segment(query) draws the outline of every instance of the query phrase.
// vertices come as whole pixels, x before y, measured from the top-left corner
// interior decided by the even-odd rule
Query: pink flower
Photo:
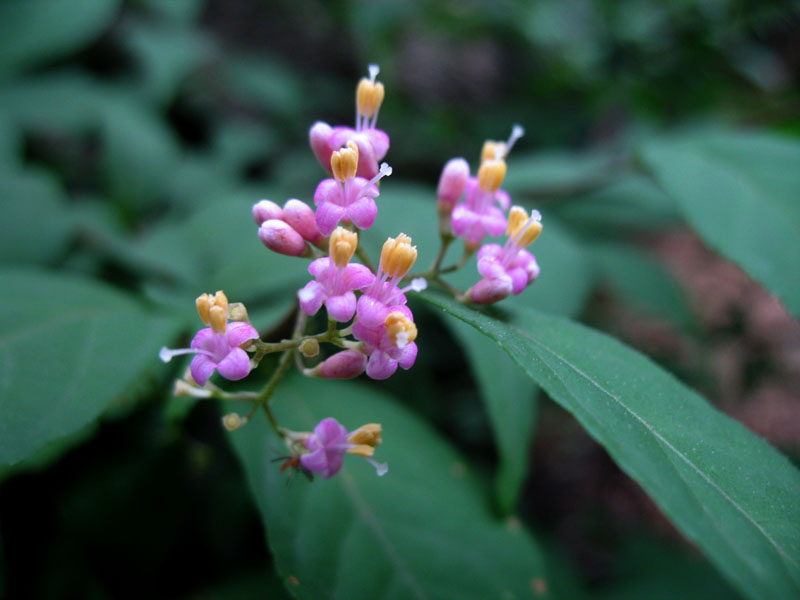
[[[228,299],[222,291],[218,291],[215,295],[203,294],[195,301],[200,318],[211,327],[199,330],[193,339],[189,348],[171,350],[163,346],[159,354],[162,361],[168,362],[176,355],[195,354],[190,366],[192,377],[199,386],[203,386],[216,369],[220,375],[230,380],[238,380],[247,376],[251,368],[249,356],[241,347],[251,341],[259,338],[257,331],[248,323],[237,321],[228,324]]]
[[[478,271],[484,277],[467,292],[467,296],[474,302],[480,304],[489,304],[500,300],[511,294],[517,295],[538,277],[540,270],[535,258],[525,247],[534,241],[542,231],[541,216],[537,211],[533,211],[530,218],[521,207],[514,206],[509,214],[508,239],[503,247],[497,244],[484,244],[478,252]]]
[[[364,350],[368,357],[366,374],[373,379],[382,380],[394,374],[399,366],[406,370],[413,366],[419,350],[414,342],[417,336],[417,330],[413,320],[413,315],[408,307],[403,305],[387,306],[369,295],[363,295],[358,301],[358,318],[353,325],[353,336],[362,342]]]
[[[384,96],[384,86],[375,80],[379,70],[376,65],[370,65],[369,70],[370,78],[362,78],[358,85],[356,97],[357,107],[356,125],[355,129],[343,126],[333,127],[323,122],[316,122],[309,131],[310,145],[315,155],[324,169],[328,171],[330,167],[332,154],[352,141],[358,148],[358,157],[357,176],[367,179],[375,178],[379,171],[379,163],[385,156],[389,147],[389,137],[385,132],[375,127],[380,106]]]
[[[333,153],[331,157],[331,165],[334,175],[334,179],[325,179],[317,186],[314,196],[314,202],[317,207],[316,216],[316,226],[323,235],[329,235],[340,222],[352,223],[361,229],[368,229],[374,222],[377,212],[375,199],[379,194],[377,183],[382,177],[390,175],[393,171],[386,163],[382,164],[377,174],[369,181],[356,175],[356,166],[358,162],[359,151],[355,143],[349,141],[347,147]]]
[[[356,299],[353,290],[359,290],[371,284],[375,277],[368,268],[360,264],[349,264],[358,244],[358,235],[339,226],[332,234],[329,241],[329,257],[319,258],[310,264],[308,270],[316,278],[298,291],[298,297],[302,310],[309,315],[315,315],[320,307],[325,304],[329,317],[340,322],[346,322],[353,318],[356,308]]]
[[[375,467],[379,476],[384,475],[388,470],[388,466],[384,463],[378,463],[371,458],[374,452],[374,448],[381,443],[381,426],[377,424],[367,424],[351,433],[334,418],[326,418],[319,422],[312,433],[307,435],[304,445],[308,452],[301,455],[300,460],[303,467],[309,471],[317,473],[323,478],[329,478],[341,471],[345,453],[363,456]]]

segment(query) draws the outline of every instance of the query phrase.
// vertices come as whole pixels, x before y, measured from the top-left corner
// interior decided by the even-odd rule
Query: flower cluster
[[[393,171],[383,160],[389,148],[389,136],[375,125],[385,94],[376,66],[369,66],[369,75],[356,86],[356,127],[315,123],[308,132],[311,149],[328,175],[317,184],[312,205],[292,197],[281,206],[265,198],[251,208],[261,242],[270,250],[289,256],[312,259],[307,269],[312,278],[297,291],[297,321],[293,337],[272,342],[262,340],[242,304],[230,304],[222,291],[197,297],[196,307],[206,327],[198,331],[188,348],[173,350],[162,348],[160,355],[165,362],[177,355],[194,354],[189,370],[176,386],[176,395],[252,401],[250,415],[226,414],[222,424],[232,431],[246,424],[257,408],[263,408],[275,432],[284,440],[290,452],[280,471],[290,467],[308,476],[331,477],[341,470],[345,453],[365,457],[382,476],[388,467],[371,458],[381,441],[382,425],[371,423],[350,432],[334,418],[324,418],[312,431],[298,432],[279,426],[270,408],[273,391],[294,360],[304,375],[328,379],[352,378],[364,374],[379,381],[394,375],[399,368],[410,369],[416,362],[418,329],[406,293],[423,291],[430,281],[452,293],[461,303],[488,304],[519,293],[538,276],[539,268],[533,255],[525,249],[541,232],[541,215],[512,205],[509,195],[500,188],[507,170],[505,158],[523,131],[517,125],[506,142],[485,142],[477,175],[471,177],[468,162],[461,157],[447,162],[437,190],[442,248],[433,266],[415,277],[409,274],[419,255],[409,236],[402,232],[384,242],[376,268],[359,242],[359,233],[373,226],[379,213],[380,182]],[[227,380],[241,380],[258,366],[264,355],[281,352],[275,371],[261,392],[227,392],[208,381],[215,371]],[[462,266],[476,251],[481,279],[464,293],[454,289],[440,277]],[[455,237],[464,239],[464,259],[457,265],[441,269],[440,262]],[[308,319],[325,311],[327,330],[316,334],[307,334]],[[505,244],[483,243],[486,237],[505,235]],[[334,351],[322,354],[321,344],[333,345]],[[307,367],[307,359],[316,359],[316,364]]]

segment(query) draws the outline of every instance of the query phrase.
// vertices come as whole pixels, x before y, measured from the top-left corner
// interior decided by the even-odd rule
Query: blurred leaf
[[[595,237],[617,237],[620,230],[656,229],[675,225],[680,219],[674,202],[649,179],[639,175],[629,175],[598,190],[573,198],[567,199],[548,205],[548,209],[555,213],[572,227]]]
[[[214,141],[215,149],[215,160],[219,161],[234,174],[238,174],[246,168],[251,161],[271,155],[279,148],[279,139],[273,130],[256,122],[236,121],[228,120],[219,127]]]
[[[472,375],[477,379],[499,452],[499,469],[495,479],[495,491],[499,508],[502,514],[507,515],[515,509],[522,487],[529,471],[530,446],[536,422],[538,403],[536,398],[538,387],[501,348],[493,344],[487,344],[485,336],[463,323],[449,319],[448,324],[468,357]]]
[[[121,98],[117,101],[104,106],[102,129],[104,144],[104,161],[111,194],[116,200],[137,208],[151,206],[160,199],[178,160],[178,147],[172,133],[160,119],[140,105]]]
[[[0,168],[17,167],[21,164],[22,142],[22,137],[19,129],[16,124],[11,122],[5,115],[0,115]]]
[[[0,264],[40,264],[52,262],[64,252],[75,227],[74,221],[64,206],[63,194],[51,177],[46,172],[31,170],[24,171],[8,170],[0,167],[0,200],[4,208],[4,215],[0,222]]]
[[[389,473],[381,479],[364,459],[348,456],[343,471],[330,480],[316,479],[312,484],[299,477],[289,487],[273,460],[280,442],[269,428],[261,411],[248,426],[231,434],[263,518],[279,573],[286,579],[289,590],[299,598],[452,598],[531,597],[531,587],[538,579],[546,587],[539,550],[518,523],[504,525],[493,516],[466,463],[438,435],[396,403],[367,385],[305,379],[288,382],[278,388],[275,406],[280,422],[301,431],[312,428],[320,419],[333,414],[345,425],[354,428],[366,421],[384,423],[384,440],[375,457],[389,464]]]
[[[545,152],[522,155],[512,152],[508,160],[507,174],[503,182],[503,188],[510,193],[534,193],[538,195],[579,192],[587,187],[591,187],[610,178],[615,167],[614,158],[611,154],[601,153],[588,153],[584,154],[570,153]]]
[[[800,237],[800,203],[797,198],[800,185],[800,142],[767,134],[724,131],[706,131],[674,139],[656,141],[646,145],[643,150],[644,159],[658,181],[677,202],[688,222],[711,247],[740,266],[780,298],[793,316],[800,317],[800,287],[797,283],[800,270],[800,254],[797,242]]]
[[[0,79],[41,62],[58,58],[87,46],[106,29],[117,13],[119,5],[118,0],[73,0],[66,2],[47,0],[4,0],[0,5],[0,37],[3,41],[3,50],[0,54]]]
[[[707,402],[643,356],[611,338],[567,320],[528,309],[515,309],[511,326],[437,294],[428,292],[419,296],[469,324],[499,344],[556,401],[571,412],[617,463],[646,490],[685,535],[704,549],[713,563],[740,589],[752,598],[796,598],[800,590],[800,487],[800,474],[784,456],[738,423],[713,409]]]
[[[662,317],[683,330],[691,330],[695,324],[684,294],[675,281],[659,262],[650,257],[645,251],[639,248],[622,244],[605,243],[592,245],[590,254],[599,272],[601,281],[607,285],[624,300],[652,315]]]
[[[254,58],[242,56],[231,60],[227,66],[226,87],[258,106],[288,118],[297,115],[303,104],[304,93],[301,84],[294,73],[276,61],[260,58]]]
[[[258,238],[256,225],[251,214],[251,207],[259,198],[246,194],[230,194],[203,208],[187,219],[182,219],[178,222],[164,222],[149,235],[133,252],[133,258],[157,269],[182,291],[190,302],[203,291],[224,289],[231,301],[248,301],[259,298],[265,298],[287,288],[299,288],[310,277],[307,272],[308,261],[277,254],[265,248]]]
[[[200,31],[179,26],[159,23],[130,22],[123,32],[123,39],[126,45],[135,55],[144,75],[140,90],[149,99],[163,105],[167,104],[175,95],[179,86],[186,77],[208,60],[213,49],[212,41]],[[173,3],[159,3],[167,6]]]
[[[198,19],[202,12],[206,4],[206,0],[172,0],[165,2],[162,0],[134,0],[136,3],[146,7],[153,12],[165,18],[178,23],[189,23]]]
[[[0,354],[3,358],[3,376],[0,380],[0,462],[13,464],[25,458],[52,440],[73,433],[94,419],[148,368],[156,367],[158,347],[172,341],[179,330],[171,320],[144,310],[120,293],[92,281],[40,271],[6,268],[0,273],[4,286],[0,316]]]

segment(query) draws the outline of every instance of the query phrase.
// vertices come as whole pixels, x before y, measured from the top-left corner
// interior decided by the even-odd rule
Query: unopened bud
[[[306,244],[304,238],[288,224],[283,221],[272,219],[261,224],[258,233],[259,237],[266,247],[278,253],[293,256],[301,256],[305,254],[307,250]]]
[[[173,389],[173,396],[178,397],[185,397],[208,398],[210,397],[212,392],[209,390],[197,387],[181,379],[175,381]]]
[[[238,429],[247,423],[247,419],[241,417],[238,413],[232,412],[234,413],[229,413],[223,416],[221,420],[223,425],[227,431],[234,431]]]
[[[319,342],[315,339],[311,338],[307,338],[302,341],[299,346],[299,349],[305,358],[310,358],[318,355],[320,350]]]
[[[325,170],[329,171],[331,163],[332,148],[331,150],[330,140],[334,133],[332,128],[326,123],[322,122],[317,122],[309,129],[309,139],[310,145],[317,159]]]
[[[348,349],[339,352],[333,355],[314,368],[307,371],[307,374],[323,378],[346,379],[357,377],[365,371],[367,363],[367,358],[365,354],[356,350]]]
[[[513,284],[510,278],[501,277],[503,278],[483,278],[468,290],[465,294],[469,300],[476,304],[491,304],[507,297],[511,294],[513,288]]]
[[[235,321],[249,322],[249,316],[246,308],[244,304],[240,302],[230,304],[228,312],[230,320]]]
[[[469,173],[469,166],[466,160],[462,158],[454,158],[447,162],[442,172],[437,189],[438,204],[440,211],[450,211],[456,203],[463,192]]]
[[[264,222],[271,219],[283,220],[283,211],[277,204],[269,200],[262,199],[252,206],[252,214],[256,224],[260,226]]]
[[[290,199],[284,204],[283,211],[283,220],[287,223],[308,242],[315,244],[321,239],[322,235],[319,231],[316,224],[314,211],[305,203],[296,199]]]

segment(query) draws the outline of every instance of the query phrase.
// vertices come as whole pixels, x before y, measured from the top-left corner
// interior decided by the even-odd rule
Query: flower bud
[[[469,173],[469,166],[466,160],[462,158],[454,158],[447,162],[442,172],[439,182],[437,191],[438,203],[440,211],[447,211],[451,210],[458,200],[464,189]]]
[[[302,341],[299,346],[299,349],[303,356],[307,358],[311,358],[318,355],[320,350],[319,342],[315,339],[311,338],[307,338]]]
[[[241,417],[238,413],[232,412],[234,413],[229,413],[223,416],[221,420],[223,425],[227,431],[234,431],[238,429],[247,423],[247,419]]]
[[[263,199],[253,205],[252,210],[253,217],[257,225],[261,225],[264,222],[271,219],[283,220],[283,211],[277,204],[269,200]]]
[[[261,224],[258,233],[259,237],[266,247],[278,253],[293,256],[301,256],[305,254],[307,250],[305,241],[301,235],[288,224],[281,220],[271,219]]]
[[[315,245],[322,237],[316,225],[314,212],[308,205],[301,201],[296,199],[290,199],[284,204],[283,211],[283,220],[287,223],[307,241]]]
[[[333,355],[312,370],[312,374],[319,377],[326,378],[347,379],[357,377],[365,371],[367,363],[367,356],[356,350],[350,349],[341,351]]]
[[[334,133],[333,129],[326,123],[322,122],[317,122],[310,128],[309,135],[309,140],[311,148],[317,159],[326,171],[330,170],[332,150],[330,144],[330,140]]]
[[[513,288],[513,284],[510,278],[503,277],[497,278],[483,278],[473,286],[466,292],[466,296],[474,303],[479,304],[491,304],[507,297],[511,294]]]

